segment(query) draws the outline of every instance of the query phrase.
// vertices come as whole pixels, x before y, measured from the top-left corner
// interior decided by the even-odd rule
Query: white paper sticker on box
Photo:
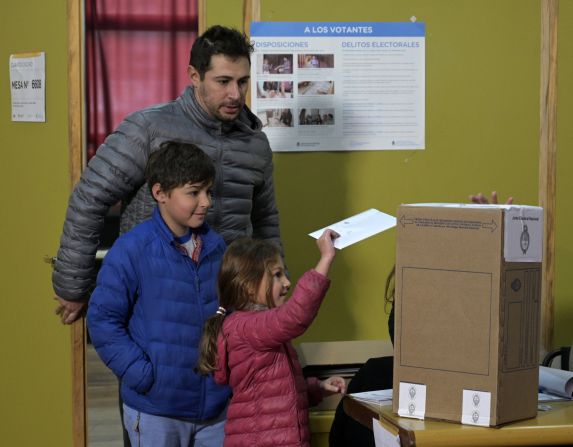
[[[505,212],[505,219],[504,224],[505,228],[504,241],[504,257],[506,262],[541,262],[543,251],[543,209],[540,207],[526,206],[511,206]]]
[[[470,425],[487,426],[491,425],[490,424],[491,393],[487,392],[472,390],[467,390],[463,389],[462,416],[461,423]]]
[[[399,401],[398,414],[403,417],[407,417],[419,419],[424,419],[425,415],[426,397],[426,385],[403,382],[400,382],[399,387]]]

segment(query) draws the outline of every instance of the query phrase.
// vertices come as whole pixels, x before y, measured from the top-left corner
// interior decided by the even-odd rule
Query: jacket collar
[[[177,248],[179,244],[176,239],[176,238],[167,225],[161,215],[158,206],[155,206],[152,216],[152,220],[159,232],[161,238],[174,248],[180,253],[182,252]],[[207,223],[204,223],[201,227],[191,230],[200,236],[203,242],[200,256],[200,260],[204,258],[205,255],[209,254],[212,249],[215,245],[214,242],[216,233],[210,229]]]
[[[238,118],[232,122],[224,122],[212,117],[201,107],[196,98],[193,85],[188,85],[185,89],[181,96],[177,99],[182,105],[184,112],[190,116],[195,121],[212,133],[219,135],[228,134],[237,130],[244,133],[252,134],[262,129],[262,122],[251,112],[247,106],[244,106]]]

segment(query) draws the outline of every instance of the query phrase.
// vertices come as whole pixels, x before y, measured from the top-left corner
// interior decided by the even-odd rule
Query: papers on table
[[[342,249],[348,246],[393,227],[396,225],[396,218],[392,216],[379,211],[374,208],[348,218],[308,234],[317,240],[327,228],[335,231],[341,236],[336,239],[334,244],[335,248]]]
[[[539,366],[539,400],[573,399],[573,372],[543,366]]]
[[[377,404],[384,403],[391,404],[392,400],[392,389],[388,389],[384,390],[380,390],[355,393],[349,394],[351,398],[364,402]]]
[[[550,394],[542,392],[538,392],[538,402],[557,401],[561,401],[566,399],[566,398],[552,394]]]

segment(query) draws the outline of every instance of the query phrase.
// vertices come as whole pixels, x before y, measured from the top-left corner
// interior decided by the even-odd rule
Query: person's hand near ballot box
[[[474,195],[469,195],[469,199],[472,203],[481,204],[498,204],[498,197],[496,191],[492,191],[491,198],[492,199],[488,199],[488,197],[480,192]],[[506,205],[509,205],[513,203],[513,196],[509,196],[505,202]]]
[[[326,397],[335,394],[346,394],[346,384],[345,380],[341,377],[337,376],[333,376],[321,381],[319,385],[322,391],[323,397]]]

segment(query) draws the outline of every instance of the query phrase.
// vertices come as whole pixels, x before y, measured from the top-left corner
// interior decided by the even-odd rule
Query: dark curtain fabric
[[[86,37],[86,98],[87,156],[89,160],[108,134],[112,132],[125,116],[134,111],[154,104],[168,101],[177,97],[188,83],[187,72],[190,48],[197,35],[198,21],[197,0],[85,0]]]

